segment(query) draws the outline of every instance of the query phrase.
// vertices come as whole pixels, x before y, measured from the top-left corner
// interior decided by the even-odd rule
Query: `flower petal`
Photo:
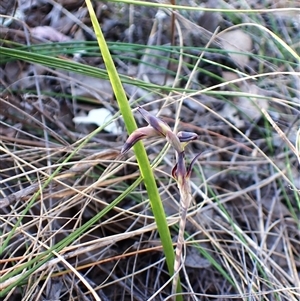
[[[151,114],[147,111],[141,107],[139,107],[138,110],[146,121],[147,121],[150,126],[151,126],[163,136],[166,136],[167,131],[171,131],[171,128],[163,121],[157,117]]]
[[[202,153],[198,153],[193,159],[190,164],[187,170],[186,174],[187,178],[189,178],[191,174],[192,169],[195,163]]]
[[[132,148],[134,144],[138,142],[140,140],[149,137],[155,136],[159,136],[160,134],[160,133],[156,131],[156,130],[149,126],[145,127],[144,127],[136,129],[134,132],[130,134],[121,150],[121,154],[124,154]]]
[[[178,185],[182,187],[185,183],[186,179],[186,169],[184,160],[185,154],[183,150],[182,152],[178,153],[176,171],[176,177]]]
[[[174,179],[177,180],[177,162],[173,168],[172,167],[172,172],[171,173]]]
[[[183,146],[180,141],[176,134],[175,134],[170,130],[166,132],[166,136],[167,140],[175,150],[177,153],[181,153],[184,149]]]

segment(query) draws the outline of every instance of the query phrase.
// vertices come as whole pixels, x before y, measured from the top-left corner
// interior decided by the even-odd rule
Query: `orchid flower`
[[[189,142],[197,139],[198,135],[192,132],[181,131],[176,134],[172,131],[170,127],[163,121],[157,117],[151,114],[147,111],[141,107],[139,107],[138,110],[147,122],[148,126],[139,128],[132,133],[128,138],[123,147],[120,154],[124,154],[132,148],[134,144],[143,139],[157,136],[158,137],[165,137],[177,153],[177,162],[172,171],[172,175],[176,180],[180,176],[189,177],[191,172],[192,167],[194,163],[198,156],[196,156],[189,167],[187,172],[184,163],[184,148]]]
[[[139,107],[138,110],[147,122],[148,126],[137,129],[129,136],[122,149],[120,154],[125,154],[136,143],[140,140],[150,137],[164,137],[174,149],[176,153],[176,163],[172,170],[172,175],[177,182],[177,184],[180,194],[180,215],[179,230],[176,249],[175,251],[174,272],[174,276],[172,286],[172,293],[175,293],[179,276],[179,273],[181,261],[182,248],[184,243],[184,235],[187,213],[191,198],[189,181],[192,168],[200,154],[196,155],[190,164],[188,168],[186,168],[185,161],[185,155],[184,148],[188,143],[197,139],[198,135],[192,132],[186,132],[182,131],[175,134],[167,124],[141,107]]]

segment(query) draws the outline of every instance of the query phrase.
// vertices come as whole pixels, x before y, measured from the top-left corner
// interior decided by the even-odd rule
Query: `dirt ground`
[[[300,7],[298,1],[266,1],[183,0],[177,5],[218,9],[213,11],[159,9],[154,6],[132,5],[115,1],[92,1],[95,11],[118,71],[123,77],[126,94],[133,108],[142,105],[173,127],[198,134],[199,139],[189,145],[185,158],[190,162],[196,154],[201,153],[190,180],[193,198],[186,227],[185,263],[180,275],[183,288],[183,300],[299,300],[300,296],[300,130],[300,72],[299,68],[300,38]],[[170,300],[171,285],[160,242],[144,185],[140,183],[111,210],[91,223],[77,238],[65,243],[66,239],[87,223],[116,199],[138,179],[139,171],[132,152],[120,159],[120,151],[128,136],[122,119],[119,115],[102,131],[97,130],[107,119],[118,113],[119,109],[105,70],[85,2],[80,0],[2,0],[0,4],[0,222],[0,300],[132,300]],[[154,171],[174,243],[178,232],[178,189],[171,174],[175,152],[166,149]],[[147,139],[145,145],[151,163],[160,157],[165,144],[163,140]],[[266,9],[259,13],[225,12],[221,9]],[[144,120],[135,112],[137,126],[145,126]],[[61,59],[48,61],[31,53]],[[77,69],[70,69],[68,62],[78,63]],[[94,69],[83,69],[83,65]]]

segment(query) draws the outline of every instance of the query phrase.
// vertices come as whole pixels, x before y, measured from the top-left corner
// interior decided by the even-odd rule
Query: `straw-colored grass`
[[[0,89],[0,300],[234,300],[295,301],[300,299],[300,123],[299,16],[300,10],[296,1],[275,4],[269,1],[220,1],[205,3],[182,1],[178,7],[167,3],[125,0],[92,3],[97,16],[92,27],[88,11],[82,11],[83,1],[61,7],[62,16],[54,23],[54,7],[59,7],[59,2],[49,1],[49,5],[37,5],[36,9],[28,8],[23,20],[17,19],[0,27]],[[136,110],[139,105],[166,122],[175,132],[181,130],[197,133],[199,137],[185,148],[185,159],[187,166],[197,154],[202,153],[194,165],[190,181],[192,202],[188,211],[177,294],[172,293],[173,264],[180,219],[179,206],[180,194],[172,172],[176,159],[174,150],[163,137],[146,139],[138,147],[124,155],[119,154],[128,136],[137,127],[147,126]],[[93,124],[74,124],[73,118],[103,106],[112,113],[112,118]],[[57,32],[44,31],[30,35],[29,28],[48,24]],[[122,129],[117,135],[103,131],[106,125],[115,122]],[[238,34],[243,41],[239,49],[229,50],[225,43],[233,43]],[[99,23],[104,37],[99,39],[96,19]],[[48,43],[55,37],[59,42]],[[210,29],[214,23],[221,27]]]

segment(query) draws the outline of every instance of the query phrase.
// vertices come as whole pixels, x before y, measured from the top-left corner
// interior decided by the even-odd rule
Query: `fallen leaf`
[[[111,84],[106,80],[101,80],[101,79],[74,73],[70,73],[70,79],[75,82],[72,88],[72,95],[77,97],[80,96],[88,97],[91,96],[102,101],[109,101],[112,99],[113,95]]]
[[[261,109],[268,109],[269,105],[267,100],[263,98],[247,97],[239,97],[238,99],[237,106],[240,110],[246,114],[249,118],[253,120],[257,119],[261,117],[262,113]],[[250,94],[259,95],[263,95],[261,92],[262,90],[258,88],[255,84],[250,84],[244,83],[241,87],[242,91]]]
[[[77,116],[73,118],[73,123],[95,124],[100,127],[102,126],[111,119],[113,118],[113,116],[110,111],[105,108],[101,108],[99,109],[94,109],[90,110],[87,116]],[[115,121],[112,121],[103,129],[110,133],[117,135],[122,133],[122,131]]]
[[[157,84],[161,84],[165,81],[166,73],[169,61],[169,53],[165,51],[152,48],[148,48],[142,58],[142,62],[139,66],[138,77],[143,79],[144,81],[153,83]],[[168,75],[168,82],[164,85],[171,85],[175,79]]]
[[[235,29],[237,30],[234,30],[222,32],[218,35],[222,40],[222,44],[224,49],[230,52],[229,54],[232,58],[235,63],[240,65],[240,66],[244,67],[248,64],[249,58],[248,54],[246,53],[251,52],[253,45],[251,37],[240,29]],[[230,53],[232,52],[240,52],[238,53]]]
[[[226,103],[223,108],[219,113],[223,117],[233,123],[237,128],[241,128],[245,126],[245,118],[242,117],[241,114],[245,114],[250,120],[255,120],[259,119],[262,115],[262,109],[268,110],[269,105],[268,100],[263,98],[255,97],[248,96],[250,97],[239,97],[235,99],[235,107],[230,103]],[[255,95],[263,95],[263,90],[258,87],[254,84],[245,83],[241,85],[241,89],[243,92]]]
[[[67,36],[59,32],[55,29],[49,26],[38,26],[30,29],[31,33],[31,34],[37,38],[41,39],[45,39],[54,42],[64,42],[72,40]]]
[[[241,119],[239,115],[238,114],[238,109],[231,104],[230,103],[226,103],[223,108],[219,113],[222,117],[227,119],[228,120],[235,126],[238,128],[243,128],[245,125],[245,121]]]

